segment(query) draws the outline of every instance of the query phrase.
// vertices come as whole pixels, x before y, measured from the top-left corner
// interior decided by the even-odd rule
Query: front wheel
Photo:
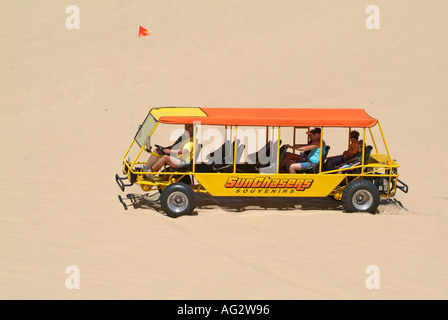
[[[191,214],[194,209],[195,205],[195,196],[194,192],[191,187],[183,183],[175,183],[166,187],[161,194],[160,201],[162,208],[167,215],[173,218],[176,218],[182,215],[187,215]]]
[[[344,190],[342,196],[341,200],[344,208],[347,212],[366,212],[375,213],[379,205],[380,201],[380,195],[378,190],[372,182],[365,180],[356,180],[349,183]]]

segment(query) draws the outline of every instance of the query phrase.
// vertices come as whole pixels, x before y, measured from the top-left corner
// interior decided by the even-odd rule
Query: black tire
[[[344,190],[342,196],[341,200],[344,208],[347,212],[366,212],[375,213],[380,203],[380,195],[378,190],[372,182],[365,180],[356,180],[349,183]]]
[[[161,194],[160,198],[160,202],[163,210],[167,215],[173,218],[176,218],[183,215],[188,215],[192,213],[195,207],[195,194],[191,187],[183,183],[175,183],[166,187]]]

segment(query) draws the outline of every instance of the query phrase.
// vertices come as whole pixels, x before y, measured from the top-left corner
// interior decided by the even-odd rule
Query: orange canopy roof
[[[163,123],[172,124],[183,124],[199,122],[203,125],[227,125],[250,126],[274,126],[323,127],[372,127],[377,124],[377,120],[371,117],[362,109],[328,109],[306,108],[289,109],[283,108],[191,108],[202,112],[189,115],[182,114],[176,115],[171,112],[169,116],[165,116],[160,108],[160,116],[158,120]],[[176,108],[172,107],[167,109]]]

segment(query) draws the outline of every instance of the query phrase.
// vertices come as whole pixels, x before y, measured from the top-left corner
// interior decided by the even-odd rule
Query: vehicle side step
[[[401,181],[402,180],[397,179],[397,188],[398,188],[405,193],[408,193],[409,187],[408,189],[408,185]],[[400,186],[399,184],[400,182]]]
[[[125,187],[128,187],[133,185],[135,183],[131,182],[130,184],[126,184],[122,181],[125,180],[129,179],[128,178],[127,176],[124,177],[120,177],[117,173],[115,176],[115,179],[120,189],[123,191],[125,190]]]

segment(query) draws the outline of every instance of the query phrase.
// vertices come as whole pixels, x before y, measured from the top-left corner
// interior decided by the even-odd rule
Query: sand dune
[[[367,1],[75,1],[3,1],[0,5],[1,142],[0,197],[0,299],[395,299],[448,299],[447,252],[447,153],[442,144],[446,141],[448,48],[446,40],[448,5],[445,1],[375,1],[381,12],[381,29],[369,31],[365,26]],[[116,196],[123,195],[112,178],[121,171],[121,159],[135,131],[151,107],[168,105],[222,107],[331,107],[364,108],[373,117],[380,119],[393,158],[401,164],[400,175],[411,188],[408,194],[398,193],[396,198],[407,210],[393,204],[380,206],[378,215],[345,213],[339,208],[300,208],[289,210],[251,206],[242,212],[210,204],[197,209],[195,215],[172,220],[153,209],[124,210]],[[376,264],[381,272],[381,289],[368,291],[365,284],[367,266]],[[80,10],[80,30],[67,30],[65,7],[76,3]],[[68,290],[65,285],[68,265],[78,265],[81,274],[79,290]],[[152,36],[137,38],[139,24],[149,29]],[[135,185],[126,192],[144,193]]]

